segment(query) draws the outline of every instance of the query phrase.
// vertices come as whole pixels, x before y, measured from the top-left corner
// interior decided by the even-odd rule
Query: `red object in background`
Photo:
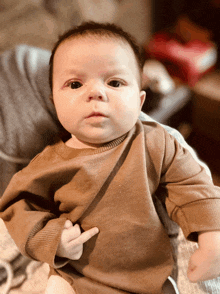
[[[212,0],[211,2],[214,7],[220,7],[220,0]]]
[[[200,78],[205,74],[215,68],[215,64],[217,60],[217,51],[215,45],[211,42],[203,42],[199,40],[191,40],[186,43],[182,43],[176,39],[170,34],[162,32],[155,34],[151,40],[146,48],[147,54],[163,63],[166,67],[171,76],[178,77],[184,82],[188,83],[189,86],[193,87]]]

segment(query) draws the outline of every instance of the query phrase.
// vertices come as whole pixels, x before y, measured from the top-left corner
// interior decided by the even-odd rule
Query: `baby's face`
[[[93,144],[97,145],[106,143],[119,137],[126,133],[135,125],[145,98],[145,92],[140,90],[140,80],[138,66],[132,49],[121,41],[114,38],[87,36],[85,37],[77,37],[64,41],[58,48],[54,56],[53,73],[53,99],[59,120],[66,130],[72,134],[71,145],[76,147],[79,142],[86,145]]]

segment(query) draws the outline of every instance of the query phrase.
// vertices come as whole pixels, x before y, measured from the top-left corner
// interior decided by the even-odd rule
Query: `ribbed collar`
[[[130,133],[128,132],[120,137],[103,145],[95,149],[91,148],[78,149],[72,148],[66,145],[61,139],[56,143],[52,146],[53,150],[63,158],[66,159],[70,159],[77,156],[82,155],[91,155],[104,152],[113,148],[117,146],[124,141],[127,136]]]

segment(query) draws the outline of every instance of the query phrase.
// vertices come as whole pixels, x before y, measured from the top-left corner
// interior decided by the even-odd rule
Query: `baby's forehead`
[[[136,59],[135,54],[131,46],[127,40],[119,36],[117,36],[109,34],[100,34],[102,35],[91,33],[86,33],[88,34],[78,35],[74,35],[69,37],[61,42],[59,46],[66,42],[71,41],[73,41],[73,45],[75,39],[79,44],[81,41],[82,45],[85,41],[94,41],[98,44],[103,41],[104,42],[113,42],[119,46],[126,50],[129,48],[129,51],[130,49]]]
[[[137,67],[138,73],[139,73],[139,77],[141,77],[141,71],[138,60],[132,47],[126,39],[122,37],[113,35],[114,34],[100,34],[102,35],[92,33],[88,33],[88,34],[72,36],[62,41],[57,49],[63,45],[64,48],[66,43],[68,45],[72,43],[74,47],[74,39],[79,45],[81,41],[82,45],[83,44],[87,41],[92,41],[96,45],[101,46],[102,40],[105,44],[105,40],[107,46],[106,50],[108,50],[108,42],[112,42],[119,46],[126,51],[129,51],[132,57]],[[97,54],[99,54],[98,52],[97,50]]]

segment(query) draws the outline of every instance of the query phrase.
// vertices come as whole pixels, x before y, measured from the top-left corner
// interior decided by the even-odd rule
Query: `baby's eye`
[[[77,82],[71,82],[69,83],[69,87],[72,89],[77,89],[81,87],[83,85],[81,83],[76,81]]]
[[[116,88],[121,86],[122,84],[123,83],[117,80],[113,80],[108,83],[108,84],[113,87],[117,87]]]

